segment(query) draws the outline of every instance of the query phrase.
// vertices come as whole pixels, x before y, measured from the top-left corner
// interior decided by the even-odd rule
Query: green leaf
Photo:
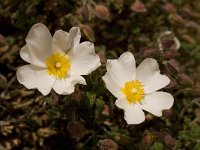
[[[99,109],[97,110],[101,112],[103,110],[105,103],[102,98],[98,98],[97,100],[96,98],[96,104],[95,102],[96,106],[96,108]]]
[[[164,150],[164,147],[162,143],[160,142],[156,142],[151,146],[150,150]]]
[[[86,103],[87,107],[92,108],[95,103],[96,98],[96,94],[88,92],[86,94]]]
[[[200,127],[196,125],[195,125],[190,129],[192,130],[188,130],[179,132],[179,134],[178,138],[181,140],[183,140],[189,142],[196,142],[200,140]]]

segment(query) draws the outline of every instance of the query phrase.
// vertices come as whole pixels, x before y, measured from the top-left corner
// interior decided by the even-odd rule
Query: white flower
[[[64,94],[62,95],[71,94],[74,90],[74,86],[78,83],[86,85],[86,80],[80,75],[87,75],[96,69],[101,65],[100,62],[99,56],[95,54],[94,47],[93,43],[88,42],[84,42],[80,43],[81,34],[78,27],[72,27],[69,33],[62,30],[57,30],[52,37],[48,29],[44,24],[38,23],[31,28],[26,38],[26,45],[20,50],[20,54],[21,58],[31,64],[20,67],[17,71],[17,78],[19,82],[29,89],[33,89],[37,88],[43,95],[49,94],[52,88],[59,94]]]
[[[102,77],[108,89],[117,99],[115,103],[118,108],[124,109],[125,120],[126,120],[128,124],[138,124],[144,121],[145,117],[144,113],[142,109],[147,111],[159,117],[162,116],[162,110],[171,108],[173,104],[174,100],[172,95],[168,93],[164,92],[158,92],[156,91],[168,85],[170,81],[168,77],[160,74],[159,68],[158,64],[156,60],[152,58],[147,58],[136,68],[135,60],[133,55],[129,52],[125,52],[117,59],[112,60],[108,60],[106,65],[107,73]]]

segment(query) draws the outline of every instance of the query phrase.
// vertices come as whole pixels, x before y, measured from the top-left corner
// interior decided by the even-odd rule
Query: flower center
[[[144,94],[144,85],[142,84],[143,83],[137,80],[131,80],[133,81],[126,82],[124,87],[121,90],[122,93],[126,96],[127,100],[130,104],[138,102],[141,102],[143,100]]]
[[[61,67],[61,63],[59,62],[58,61],[55,65],[56,68],[60,68]]]
[[[47,70],[49,75],[52,75],[56,77],[56,78],[60,78],[61,79],[66,77],[68,72],[69,72],[70,66],[70,61],[67,56],[67,55],[64,54],[60,52],[57,52],[51,56],[46,60]]]

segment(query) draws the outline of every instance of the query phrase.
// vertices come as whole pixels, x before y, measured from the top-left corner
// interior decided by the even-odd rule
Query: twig
[[[36,101],[37,96],[38,92],[36,89],[34,96],[34,99],[33,99],[29,113],[29,115],[27,115],[28,120],[29,119],[31,115],[31,112]]]

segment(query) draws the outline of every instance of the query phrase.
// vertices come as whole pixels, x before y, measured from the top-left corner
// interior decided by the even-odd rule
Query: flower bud
[[[80,11],[81,15],[86,19],[88,19],[89,15],[87,14],[89,14],[87,5],[86,4],[84,5],[83,6]]]
[[[140,49],[140,57],[143,58],[151,57],[155,55],[156,54],[156,50],[153,48],[148,48],[144,47]]]
[[[179,62],[174,59],[170,59],[172,60],[167,61],[167,66],[169,71],[173,73],[178,73],[182,70],[181,69]]]
[[[131,9],[136,12],[141,13],[147,12],[147,10],[145,6],[142,2],[138,1],[136,1],[131,5]]]
[[[67,127],[69,132],[73,135],[72,136],[78,140],[80,140],[83,136],[87,134],[87,130],[81,122],[75,121],[73,121],[69,123]]]
[[[165,109],[162,111],[163,115],[164,116],[165,116],[169,118],[173,116],[174,114],[172,110],[170,109]]]
[[[186,34],[185,33],[182,37],[182,39],[186,42],[191,44],[195,44],[196,43],[195,39],[190,36]]]
[[[176,11],[176,9],[172,3],[168,2],[164,4],[163,9],[168,13],[175,13]]]
[[[184,74],[178,74],[179,82],[181,85],[190,86],[194,84],[192,80],[188,75]]]
[[[131,142],[130,136],[129,138],[127,135],[126,135],[118,133],[114,138],[114,140],[118,143],[122,145],[125,145]]]
[[[182,8],[181,11],[181,15],[188,18],[198,18],[200,15],[199,13],[196,13],[194,12],[190,9],[186,7],[184,8]]]
[[[164,88],[167,89],[171,89],[177,87],[177,83],[176,80],[172,79],[174,78],[169,77],[170,79],[170,83]]]
[[[151,145],[155,139],[155,137],[151,134],[147,133],[149,134],[144,135],[143,139],[142,140],[142,144],[147,147]]]
[[[175,145],[175,139],[173,139],[173,138],[170,134],[166,133],[163,133],[163,141],[166,145],[173,146]]]
[[[185,21],[180,15],[176,14],[171,14],[169,17],[169,19],[172,24],[177,24],[175,25],[180,24],[185,24]]]
[[[192,21],[188,21],[190,22],[187,22],[185,26],[191,31],[194,32],[199,32],[200,30],[200,25],[196,22]]]
[[[197,96],[200,96],[200,87],[195,87],[193,90],[193,94]]]
[[[179,41],[172,31],[165,31],[165,32],[161,34],[161,35],[158,39],[159,48],[161,51],[170,50],[178,50],[180,47],[180,43]]]
[[[104,139],[106,140],[101,140],[99,141],[100,145],[100,150],[117,150],[118,148],[118,147],[117,143],[110,139]]]
[[[84,4],[80,11],[80,13],[85,19],[90,20],[94,17],[93,9],[90,5],[86,4]]]
[[[103,5],[96,5],[95,10],[95,15],[99,18],[103,20],[109,21],[110,19],[110,13],[108,9],[108,8]]]
[[[81,91],[80,91],[76,89],[75,90],[71,95],[69,95],[71,103],[72,102],[78,102],[82,100],[82,95]]]
[[[163,57],[166,59],[172,59],[180,55],[179,54],[176,50],[167,50],[163,52]]]
[[[84,25],[80,28],[82,28],[83,32],[88,39],[89,40],[92,42],[96,41],[95,40],[94,32],[92,28],[91,27],[87,25]]]

